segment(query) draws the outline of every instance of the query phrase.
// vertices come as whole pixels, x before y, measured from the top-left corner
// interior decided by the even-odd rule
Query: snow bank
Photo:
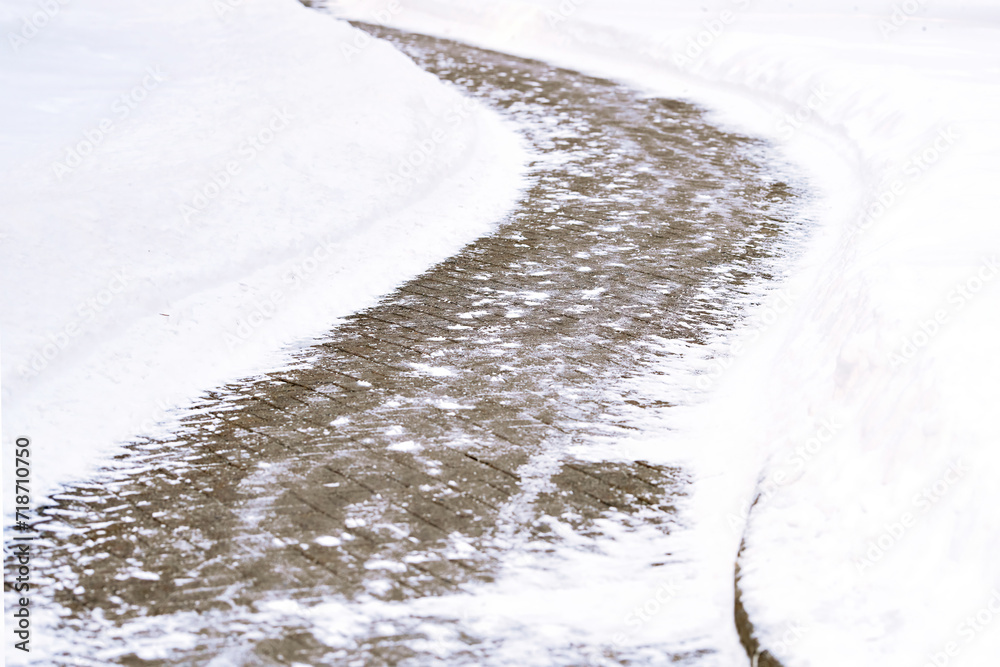
[[[823,197],[809,211],[820,222],[779,301],[792,304],[767,318],[690,388],[710,387],[711,400],[677,419],[684,432],[633,446],[635,455],[686,460],[700,474],[694,506],[703,567],[699,592],[716,610],[732,608],[732,565],[745,528],[742,595],[764,648],[793,665],[988,665],[1000,654],[1000,531],[995,530],[1000,494],[997,339],[1000,229],[997,223],[1000,140],[1000,83],[995,66],[1000,50],[1000,11],[991,2],[824,2],[743,0],[691,3],[644,0],[467,3],[413,0],[392,21],[401,27],[448,36],[635,83],[659,94],[687,97],[720,110],[719,119],[772,139],[802,165]],[[341,0],[336,11],[362,19],[377,3]],[[681,611],[658,619],[664,637],[673,636],[673,620],[693,621]],[[720,619],[701,610],[685,610],[703,615],[703,628]]]
[[[211,387],[286,363],[289,350],[491,229],[516,200],[526,157],[518,136],[499,119],[422,71],[391,47],[292,0],[181,0],[155,4],[111,0],[10,0],[0,7],[0,89],[0,231],[2,238],[3,407],[5,466],[10,474],[14,436],[31,436],[34,498],[107,457],[125,438],[158,431],[172,411]]]

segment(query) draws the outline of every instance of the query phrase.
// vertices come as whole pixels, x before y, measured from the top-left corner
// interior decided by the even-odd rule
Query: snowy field
[[[706,551],[700,593],[726,609],[732,605],[732,568],[746,525],[746,547],[741,559],[743,599],[764,648],[788,665],[993,665],[1000,654],[1000,544],[996,508],[1000,503],[997,402],[998,257],[1000,226],[996,223],[1000,104],[1000,8],[989,2],[676,2],[515,2],[474,4],[428,0],[408,3],[391,21],[404,28],[453,37],[633,83],[658,94],[688,98],[718,110],[718,119],[777,142],[803,167],[825,199],[809,250],[777,297],[763,306],[739,341],[721,348],[690,387],[712,391],[709,401],[675,421],[680,430],[634,443],[635,454],[667,462],[681,457],[702,474],[695,505],[697,544]],[[377,3],[335,2],[336,13],[372,20]],[[697,609],[679,609],[673,619],[657,619],[664,633],[682,617],[688,628]]]
[[[28,0],[0,6],[4,35],[14,35],[0,52],[3,95],[0,105],[3,315],[3,415],[6,436],[30,434],[39,464],[34,468],[36,496],[113,454],[116,441],[165,428],[173,411],[204,390],[282,364],[287,351],[491,229],[518,195],[525,156],[517,135],[485,110],[452,92],[390,47],[290,0],[220,3],[185,0],[161,6],[111,0],[56,4],[51,18]],[[340,45],[355,49],[346,58]]]
[[[592,608],[623,593],[665,602],[629,641],[718,633],[728,638],[730,659],[742,658],[732,624],[734,566],[739,548],[742,598],[763,648],[787,665],[993,666],[1000,651],[1000,502],[998,304],[1000,178],[1000,9],[992,2],[705,0],[546,1],[344,0],[329,4],[333,14],[444,36],[620,80],[658,95],[689,99],[714,110],[716,121],[773,140],[804,172],[819,195],[809,246],[781,287],[750,318],[737,340],[692,353],[691,375],[662,390],[706,397],[621,447],[643,460],[684,463],[697,474],[690,529],[664,548],[682,549],[694,563],[681,583],[638,572],[616,585],[587,574],[616,568],[614,557],[561,564],[576,585],[560,598],[533,593],[539,584],[523,575],[500,581],[491,596],[461,599],[461,613],[497,627],[532,604],[531,625],[560,614],[577,632],[616,632]],[[2,236],[3,413],[5,466],[15,434],[32,436],[39,493],[114,454],[113,442],[170,427],[164,420],[204,389],[282,364],[286,352],[488,230],[516,199],[527,157],[511,128],[454,93],[389,47],[291,0],[182,0],[156,7],[115,0],[43,3],[9,0],[0,10],[5,39],[0,68],[0,232]],[[642,556],[627,542],[617,554],[624,572]],[[348,613],[332,603],[309,613],[332,618]],[[422,601],[429,609],[456,600]]]

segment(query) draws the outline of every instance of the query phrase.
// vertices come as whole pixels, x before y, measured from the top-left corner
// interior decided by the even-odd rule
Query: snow
[[[394,26],[458,39],[632,83],[656,94],[688,98],[715,110],[719,121],[771,139],[805,171],[820,198],[808,213],[818,221],[791,276],[724,350],[682,351],[701,372],[662,390],[690,396],[708,392],[700,405],[651,424],[646,438],[619,445],[638,458],[684,462],[699,475],[691,508],[692,599],[702,600],[654,619],[660,640],[679,639],[696,628],[708,634],[732,608],[733,565],[745,530],[741,588],[762,645],[789,665],[988,665],[1000,654],[1000,533],[994,529],[1000,497],[1000,452],[996,449],[999,357],[995,353],[1000,225],[996,225],[1000,102],[996,60],[1000,52],[1000,11],[992,1],[807,2],[803,0],[611,1],[542,0],[472,4],[443,0],[412,0],[390,20]],[[335,13],[365,19],[377,3],[339,0]],[[581,619],[559,607],[566,626],[607,634],[599,619]],[[733,631],[715,632],[731,661],[739,659]],[[592,576],[591,599],[610,599]]]
[[[526,156],[517,132],[493,114],[418,68],[393,48],[293,0],[180,0],[161,5],[113,0],[37,3],[32,0],[9,0],[0,9],[5,44],[0,49],[0,238],[2,242],[3,411],[5,448],[13,447],[14,434],[32,437],[34,499],[108,459],[123,440],[167,432],[176,409],[191,404],[202,391],[287,364],[289,352],[494,227],[518,197]]]
[[[572,453],[591,460],[625,457],[686,465],[696,482],[676,532],[615,532],[549,553],[523,549],[493,584],[465,594],[394,604],[300,606],[288,600],[259,611],[265,624],[283,615],[308,616],[334,646],[381,622],[409,623],[436,640],[442,656],[462,648],[460,637],[421,619],[454,616],[487,637],[508,637],[491,664],[549,664],[544,648],[611,641],[618,648],[715,646],[718,665],[744,663],[732,626],[733,566],[744,535],[741,588],[761,642],[789,667],[800,665],[992,665],[1000,651],[1000,532],[993,529],[999,504],[997,303],[999,90],[1000,12],[993,2],[741,0],[575,0],[339,2],[335,13],[452,37],[632,83],[654,94],[688,98],[715,110],[717,121],[772,140],[806,173],[819,197],[803,215],[817,222],[790,278],[771,292],[731,341],[676,349],[690,373],[636,379],[648,396],[700,398],[697,405],[658,412],[636,440],[583,444]],[[289,350],[490,228],[515,199],[525,157],[509,127],[421,72],[390,48],[290,0],[182,0],[156,7],[106,0],[59,3],[51,17],[27,0],[9,0],[0,10],[4,36],[0,138],[4,433],[33,437],[36,495],[105,458],[121,440],[169,428],[169,415],[208,388],[283,364]],[[185,641],[182,616],[164,626],[113,629],[151,660]],[[413,372],[451,373],[429,365]]]

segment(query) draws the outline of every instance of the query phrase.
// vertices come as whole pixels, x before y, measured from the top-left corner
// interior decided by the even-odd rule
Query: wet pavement
[[[369,309],[349,317],[299,356],[294,367],[209,392],[172,440],[135,442],[101,477],[71,486],[43,508],[40,604],[60,611],[57,665],[296,665],[503,664],[495,641],[456,618],[360,617],[336,634],[308,615],[309,608],[334,601],[346,610],[474,590],[499,576],[514,553],[550,551],[572,535],[578,544],[639,528],[669,534],[680,518],[675,508],[688,491],[685,471],[634,460],[583,460],[574,454],[586,442],[610,443],[641,428],[646,413],[671,407],[623,385],[626,379],[650,374],[678,352],[664,340],[699,344],[733,327],[736,303],[752,294],[788,235],[792,192],[774,174],[767,145],[713,126],[700,109],[683,102],[647,97],[616,83],[447,41],[366,27],[396,43],[426,69],[494,107],[521,127],[537,156],[523,200],[496,231],[406,284]],[[694,665],[712,648],[668,655],[651,647],[640,656],[597,636],[589,646],[566,646],[551,664],[661,664],[669,659]],[[429,626],[449,636],[437,644]]]

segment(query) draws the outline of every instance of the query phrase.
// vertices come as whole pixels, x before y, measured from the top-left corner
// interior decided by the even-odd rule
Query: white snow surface
[[[103,462],[128,438],[165,433],[175,413],[205,390],[287,364],[289,352],[494,227],[519,197],[527,156],[519,135],[500,118],[429,75],[393,48],[293,0],[172,0],[166,4],[116,0],[7,0],[0,8],[0,253],[4,467],[11,479],[15,436],[31,437],[31,490],[35,499]]]
[[[762,645],[788,665],[994,666],[1000,651],[1000,468],[998,390],[1000,211],[1000,9],[995,2],[740,0],[543,0],[470,3],[453,0],[409,0],[390,20],[396,27],[446,36],[628,82],[660,95],[688,98],[715,110],[718,121],[771,139],[806,172],[819,198],[807,212],[817,223],[791,275],[759,308],[733,344],[702,351],[701,371],[660,390],[666,396],[708,394],[699,404],[650,423],[648,436],[607,450],[662,462],[683,461],[697,474],[683,549],[684,604],[670,604],[625,642],[716,636],[721,664],[741,663],[732,623],[733,567],[744,533],[741,588]],[[609,604],[608,579],[595,571],[574,578],[574,602],[551,611],[591,642],[616,631],[606,615],[578,613],[582,602]],[[373,20],[386,3],[340,0],[331,6],[338,15]],[[653,590],[652,576],[635,572]]]
[[[634,441],[593,443],[573,452],[583,458],[627,457],[686,465],[697,477],[676,532],[606,530],[606,537],[550,552],[522,547],[494,583],[466,594],[394,604],[300,606],[288,601],[259,611],[263,623],[291,615],[326,629],[331,646],[370,634],[370,624],[403,618],[431,637],[443,659],[466,648],[436,620],[451,615],[497,644],[496,664],[568,664],[577,658],[559,647],[593,644],[640,652],[645,645],[718,649],[698,664],[747,664],[732,629],[733,567],[742,538],[743,597],[765,648],[795,665],[993,666],[1000,651],[1000,537],[995,527],[999,503],[997,306],[998,202],[1000,12],[993,2],[741,0],[496,0],[338,1],[334,13],[451,37],[629,82],[659,95],[688,98],[715,110],[718,121],[773,140],[807,173],[820,197],[803,215],[817,222],[791,276],[760,304],[734,343],[679,351],[691,373],[635,380],[646,394],[691,405],[649,417],[648,432]],[[55,482],[110,451],[110,443],[137,434],[207,387],[283,361],[280,345],[302,340],[488,228],[513,200],[522,157],[506,129],[486,113],[453,129],[435,149],[456,159],[398,194],[384,181],[460,99],[382,44],[367,45],[352,29],[282,0],[244,0],[220,16],[212,3],[181,0],[156,8],[110,0],[67,3],[34,38],[3,53],[2,142],[3,408],[5,448],[16,432],[31,435],[40,454],[34,473]],[[149,659],[192,640],[177,617],[158,620],[154,638],[146,626],[120,629],[123,647],[147,640]],[[178,210],[232,161],[241,171],[186,228]],[[51,166],[109,117],[115,124],[91,155],[60,180]],[[293,117],[252,160],[241,159],[240,145],[286,109]],[[112,104],[142,82],[149,66],[164,77],[121,119]],[[19,0],[0,8],[4,34],[19,31],[38,6]],[[35,376],[18,370],[62,332],[71,341]],[[309,271],[305,263],[329,238],[337,245]],[[244,339],[237,330],[256,310],[263,321]],[[120,289],[89,319],[79,309]],[[283,295],[274,316],[262,312],[275,290]]]

